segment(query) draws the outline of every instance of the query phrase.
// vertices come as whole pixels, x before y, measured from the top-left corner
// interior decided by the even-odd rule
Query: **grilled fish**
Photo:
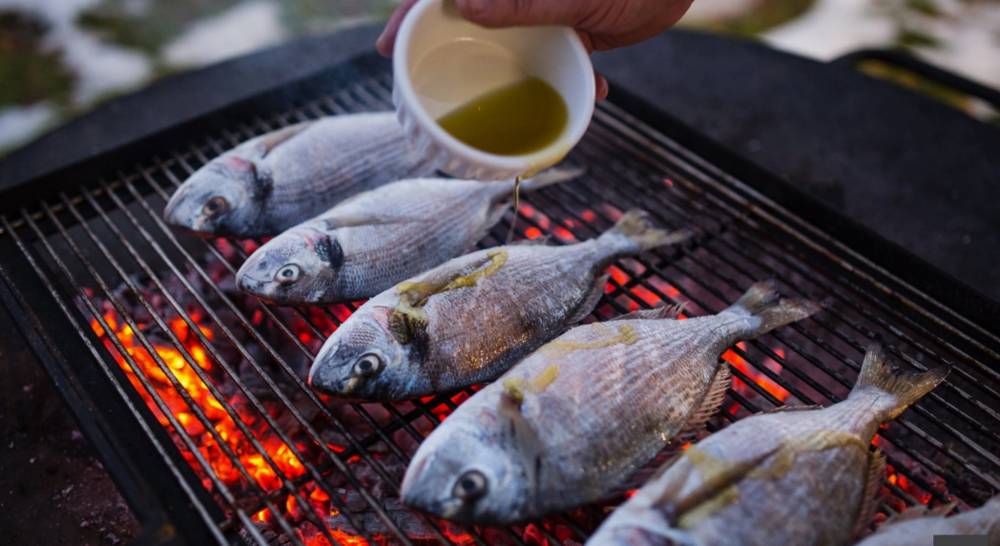
[[[217,157],[196,171],[177,189],[165,208],[164,216],[168,223],[199,235],[232,236],[249,238],[273,235],[315,216],[348,197],[402,178],[427,175],[433,173],[432,165],[409,149],[404,135],[393,114],[388,112],[334,116],[290,126],[252,139]]]
[[[652,227],[643,211],[630,211],[611,229],[595,239],[573,245],[555,246],[517,244],[481,250],[452,260],[379,294],[364,304],[327,339],[310,369],[310,385],[324,392],[365,399],[396,400],[449,391],[496,378],[519,359],[588,314],[600,298],[607,280],[601,273],[614,259],[687,238],[686,231],[669,233]]]
[[[883,524],[876,533],[857,544],[857,546],[933,546],[935,535],[978,535],[987,537],[986,545],[993,546],[1000,546],[1000,496],[996,496],[980,508],[950,517],[944,516],[954,505],[945,505],[941,514],[936,510],[927,511],[921,507],[908,510]]]
[[[429,178],[398,181],[355,196],[317,217],[288,230],[264,245],[248,258],[237,274],[237,284],[244,291],[278,304],[314,304],[356,300],[371,297],[410,277],[425,271],[467,251],[495,225],[509,208],[510,186],[501,183]],[[581,170],[551,170],[523,183],[522,188],[528,191],[576,177]]]
[[[677,546],[754,545],[844,546],[870,521],[884,470],[884,458],[868,448],[879,425],[898,416],[906,408],[940,383],[947,374],[941,368],[922,373],[894,373],[877,346],[867,353],[857,382],[846,400],[825,408],[792,408],[752,416],[735,423],[687,449],[607,519],[587,544],[673,545]]]
[[[464,403],[422,443],[404,477],[401,497],[406,504],[441,517],[476,524],[507,524],[559,511],[604,498],[653,457],[681,430],[698,430],[718,409],[729,386],[729,371],[718,355],[738,340],[752,338],[813,313],[818,308],[810,301],[780,300],[769,283],[757,283],[734,305],[715,315],[679,321],[659,310],[640,311],[606,322],[578,326],[540,348],[499,379]]]

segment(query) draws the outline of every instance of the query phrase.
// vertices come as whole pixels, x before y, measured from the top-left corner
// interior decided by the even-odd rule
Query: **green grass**
[[[64,106],[69,102],[75,81],[73,74],[62,64],[60,51],[44,49],[42,41],[46,28],[42,22],[19,12],[0,11],[0,86],[0,107],[19,105],[29,105],[46,99]]]
[[[858,70],[870,76],[890,82],[911,89],[970,115],[973,115],[972,100],[969,96],[961,92],[927,79],[906,69],[886,64],[876,60],[867,60],[860,63],[856,66]],[[994,115],[985,117],[973,116],[986,123],[1000,124],[1000,116]]]
[[[77,22],[81,28],[91,31],[105,40],[119,45],[144,51],[155,58],[163,47],[192,23],[202,19],[219,13],[237,4],[239,0],[175,0],[150,2],[147,10],[137,14],[129,9],[127,0],[104,0],[103,2],[81,13]]]
[[[758,0],[757,4],[741,15],[700,25],[706,30],[750,37],[755,36],[796,18],[808,11],[814,4],[816,0]]]

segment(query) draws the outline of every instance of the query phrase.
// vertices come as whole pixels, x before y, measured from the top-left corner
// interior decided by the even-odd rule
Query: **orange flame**
[[[152,342],[156,354],[166,365],[169,376],[160,368],[154,358],[142,345],[132,328],[120,320],[115,312],[107,311],[102,318],[136,366],[147,379],[152,388],[183,429],[193,440],[216,478],[227,486],[238,490],[250,485],[219,443],[171,383],[171,377],[180,384],[225,445],[234,453],[254,483],[267,493],[283,488],[279,472],[291,481],[305,474],[305,466],[289,446],[248,409],[248,404],[238,395],[227,401],[241,421],[254,435],[274,463],[273,467],[254,446],[192,367],[182,352],[173,346]],[[100,322],[95,318],[90,325],[161,424],[171,431],[171,423],[154,401],[153,395],[144,388],[137,372],[115,346]],[[184,320],[177,318],[168,321],[169,328],[198,367],[207,374],[214,371],[214,364],[206,349]],[[309,482],[304,490],[310,506],[320,514],[336,513],[329,506],[330,497],[313,483]],[[288,495],[282,503],[274,503],[292,519],[304,517],[303,507],[293,495]],[[366,539],[332,528],[329,533],[343,545],[367,545]],[[213,484],[193,456],[185,450],[184,455],[210,491]],[[264,524],[274,524],[275,514],[266,508],[253,514],[251,520]],[[206,340],[212,341],[213,331],[200,324],[202,316],[195,311],[190,316]],[[310,537],[299,536],[305,543],[314,546],[328,543],[322,534]],[[255,322],[264,319],[254,316]],[[301,452],[305,447],[296,445]]]

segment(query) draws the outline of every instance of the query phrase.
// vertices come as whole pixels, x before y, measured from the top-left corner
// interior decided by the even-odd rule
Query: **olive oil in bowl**
[[[468,145],[491,154],[507,156],[527,155],[545,149],[560,137],[568,124],[568,108],[562,96],[546,82],[536,77],[531,77],[476,98],[441,117],[438,122],[449,134]]]

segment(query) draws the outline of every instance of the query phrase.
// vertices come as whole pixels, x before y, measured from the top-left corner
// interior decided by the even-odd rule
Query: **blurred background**
[[[162,76],[215,62],[304,35],[317,34],[388,17],[396,2],[389,0],[0,0],[0,156],[51,128],[109,98],[135,90]],[[697,0],[680,25],[759,39],[778,48],[825,60],[862,47],[902,47],[939,65],[1000,89],[1000,0]],[[907,75],[887,73],[875,66],[872,75],[900,79],[985,120],[998,124],[1000,117],[984,105],[913,80]]]

